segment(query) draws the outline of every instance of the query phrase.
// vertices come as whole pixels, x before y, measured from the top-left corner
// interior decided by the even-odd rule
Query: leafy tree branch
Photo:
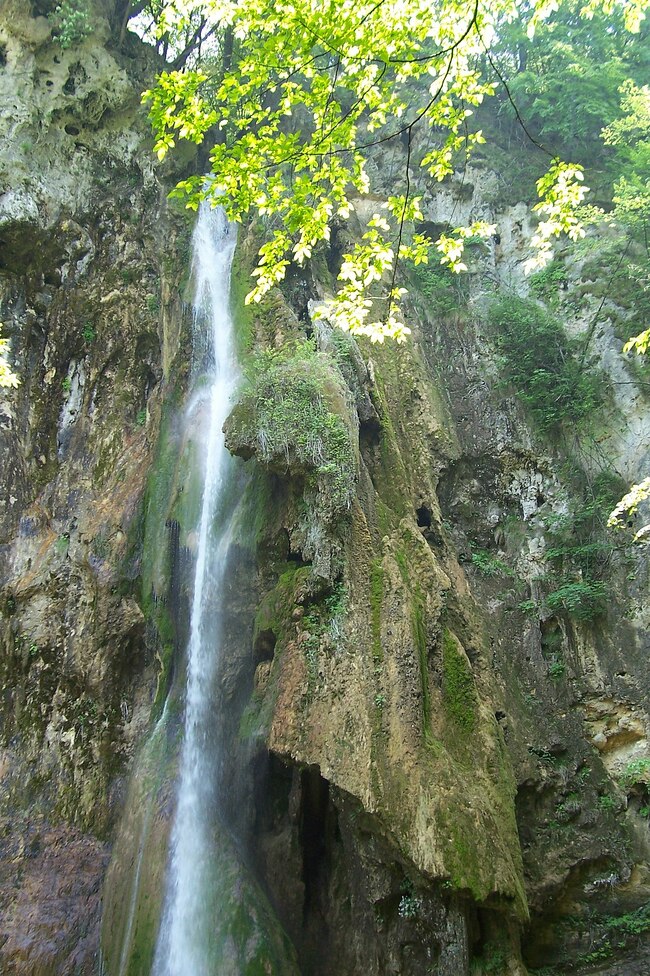
[[[268,222],[269,240],[262,246],[249,301],[257,302],[283,278],[290,262],[304,263],[319,243],[330,239],[332,221],[348,219],[359,199],[373,190],[367,168],[369,151],[401,138],[407,147],[404,185],[371,216],[361,240],[342,260],[339,291],[332,299],[330,317],[343,328],[381,342],[387,336],[400,340],[408,333],[399,309],[404,290],[397,286],[397,265],[405,259],[426,264],[435,245],[440,260],[457,272],[464,270],[463,249],[466,237],[491,235],[493,228],[482,222],[441,235],[436,242],[415,230],[422,216],[419,200],[411,195],[414,132],[427,130],[430,147],[419,164],[437,182],[453,174],[458,163],[485,141],[482,132],[468,128],[467,119],[499,85],[482,70],[501,31],[518,22],[528,37],[559,7],[555,0],[540,0],[532,6],[519,0],[477,0],[469,5],[459,0],[404,0],[354,3],[350,0],[237,0],[158,0],[154,13],[159,37],[187,36],[191,47],[198,37],[210,37],[211,58],[186,70],[167,70],[144,96],[156,134],[156,151],[161,161],[180,138],[201,143],[212,129],[219,134],[210,152],[211,174],[182,181],[174,192],[194,208],[204,198],[220,202],[234,222],[254,214]],[[554,159],[547,174],[538,181],[540,219],[530,266],[536,268],[550,259],[552,239],[563,233],[574,239],[583,233],[575,213],[586,192],[581,166]],[[586,13],[620,10],[630,29],[638,30],[646,0],[593,0]]]

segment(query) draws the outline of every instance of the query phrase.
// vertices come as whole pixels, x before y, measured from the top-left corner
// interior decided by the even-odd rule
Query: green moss
[[[466,308],[469,296],[469,287],[467,276],[455,274],[447,267],[440,264],[438,254],[429,265],[421,264],[412,268],[410,273],[414,284],[414,291],[418,298],[423,299],[429,313],[435,316],[442,317],[456,314]]]
[[[556,431],[563,425],[581,426],[591,419],[595,409],[602,404],[604,392],[607,386],[603,374],[590,369],[582,362],[577,344],[568,338],[561,323],[534,303],[511,295],[503,295],[489,308],[489,321],[492,332],[492,340],[504,363],[509,379],[539,430],[545,433]]]
[[[184,536],[199,524],[203,499],[204,482],[199,448],[196,443],[190,441],[182,445],[182,451],[179,461],[171,475],[173,480],[170,486],[173,500],[169,508],[168,520],[178,521]]]
[[[431,696],[429,677],[427,630],[426,613],[426,604],[423,592],[418,583],[411,584],[408,559],[403,550],[397,549],[394,554],[403,583],[409,593],[411,602],[411,626],[412,636],[418,659],[420,678],[421,696],[422,732],[427,744],[431,744],[432,715]],[[402,538],[407,546],[410,541],[410,532],[405,532]]]
[[[216,856],[214,891],[208,893],[209,902],[214,906],[215,925],[212,930],[208,950],[213,972],[230,971],[234,963],[235,970],[245,976],[297,976],[295,952],[267,900],[252,878],[237,860],[235,852],[226,845]]]
[[[301,331],[297,320],[280,290],[274,287],[260,302],[246,304],[245,300],[256,284],[251,274],[259,259],[258,251],[266,236],[266,229],[261,221],[256,221],[240,234],[231,272],[230,304],[235,330],[235,339],[240,361],[246,363],[256,346],[274,346],[277,334],[282,332],[284,339],[297,338]]]
[[[155,726],[137,758],[120,830],[114,844],[112,858],[105,885],[101,941],[107,974],[122,976],[133,976],[151,971],[164,890],[164,876],[168,860],[169,821],[159,810],[161,787],[174,776],[178,737],[169,734],[169,722],[163,721]]]
[[[480,956],[474,958],[471,964],[470,971],[473,976],[501,976],[508,972],[507,964],[508,958],[507,948],[499,942],[489,941],[484,945]]]
[[[261,700],[255,696],[246,706],[243,711],[241,717],[238,730],[238,737],[243,740],[256,738],[261,732],[262,723],[260,714]]]
[[[269,473],[257,465],[248,471],[242,496],[236,511],[236,519],[232,529],[234,541],[246,548],[253,549],[262,547],[276,537],[277,528],[281,523],[281,513],[279,509],[279,493],[274,490]],[[265,550],[264,555],[265,564],[272,571],[276,568],[273,554]],[[284,561],[284,547],[278,556]]]
[[[448,629],[443,632],[443,700],[447,713],[461,731],[468,734],[474,730],[477,720],[477,696],[473,677],[467,661],[459,649],[456,638]]]
[[[546,267],[532,275],[529,280],[530,291],[536,297],[545,301],[548,306],[555,308],[559,304],[558,295],[558,289],[566,287],[567,283],[566,269],[561,261],[554,259]]]
[[[311,567],[298,567],[294,564],[287,564],[287,568],[280,575],[275,586],[262,600],[255,618],[254,633],[254,640],[260,632],[271,630],[278,639],[285,637],[289,629],[293,627],[292,618],[292,613],[298,601],[298,595],[311,575]]]
[[[625,261],[620,261],[622,245],[620,241],[604,248],[583,266],[582,277],[589,281],[589,285],[584,289],[595,297],[601,297],[623,309],[625,314],[611,317],[615,323],[618,336],[624,341],[646,328],[650,315],[650,296],[647,283],[650,272],[650,257],[642,252],[635,255],[632,250]],[[637,361],[642,364],[645,360],[641,358]],[[634,363],[637,356],[630,361]]]
[[[324,517],[331,517],[348,509],[354,496],[356,472],[356,459],[349,422],[348,394],[339,371],[327,356],[316,352],[312,344],[304,341],[291,344],[280,352],[274,351],[258,356],[249,366],[247,386],[229,421],[229,433],[234,444],[252,445],[259,460],[276,466],[283,463],[303,474],[312,487],[317,489],[317,503]]]
[[[143,508],[143,539],[141,573],[142,581],[141,605],[148,623],[155,631],[158,657],[160,669],[152,712],[154,718],[159,717],[167,692],[176,636],[174,625],[166,599],[171,579],[171,558],[168,521],[178,521],[183,532],[188,532],[197,523],[201,502],[201,481],[196,464],[191,463],[195,450],[191,442],[180,444],[173,422],[175,408],[169,402],[164,407],[160,434],[154,461],[148,476]]]
[[[254,286],[241,244],[238,243],[231,271],[230,306],[239,361],[245,361],[253,349],[255,337],[255,322],[256,314],[252,305],[246,305],[245,298]]]
[[[408,562],[405,553],[398,549],[395,553],[395,558],[404,584],[408,586],[409,584]]]
[[[580,501],[574,497],[569,511],[561,515],[548,516],[545,521],[549,544],[546,550],[548,569],[545,579],[547,590],[545,605],[553,613],[564,612],[575,620],[591,621],[605,614],[609,601],[608,578],[613,547],[607,536],[606,524],[609,513],[625,490],[625,483],[614,472],[602,471],[592,482],[579,467],[567,472],[567,477],[575,495],[582,494]]]
[[[385,391],[381,379],[377,378],[376,384],[381,426],[380,441],[380,468],[376,480],[375,487],[381,499],[394,515],[397,521],[407,514],[408,509],[405,488],[409,483],[407,472],[399,449],[397,436],[388,410]]]
[[[446,804],[437,808],[437,816],[441,832],[448,841],[445,853],[445,870],[450,875],[452,886],[459,890],[469,890],[476,901],[482,901],[486,896],[486,878],[488,874],[479,860],[482,845],[476,842],[476,824],[473,818],[461,816]]]
[[[384,575],[381,560],[373,560],[370,569],[370,594],[372,639],[372,654],[375,665],[380,665],[383,660],[383,653],[381,637],[381,617],[383,598],[383,581]]]
[[[426,741],[431,739],[431,697],[429,683],[426,618],[424,598],[420,587],[416,585],[412,599],[412,627],[413,637],[417,652],[420,672],[422,711],[422,728]]]

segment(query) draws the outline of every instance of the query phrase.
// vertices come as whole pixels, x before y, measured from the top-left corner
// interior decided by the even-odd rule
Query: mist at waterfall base
[[[187,652],[164,709],[135,766],[126,807],[106,885],[102,949],[106,976],[292,976],[296,973],[295,954],[270,905],[248,867],[239,842],[223,823],[224,792],[234,780],[223,772],[238,754],[233,737],[233,703],[222,680],[229,650],[226,603],[233,580],[231,553],[242,489],[241,462],[234,462],[225,448],[222,427],[233,405],[239,377],[229,300],[230,271],[237,238],[221,210],[202,205],[193,236],[192,280],[194,285],[193,358],[190,392],[181,423],[184,433],[177,442],[192,445],[189,455],[201,469],[192,475],[202,482],[200,513],[194,524],[179,528],[194,561]],[[178,703],[183,708],[182,743],[178,748]]]

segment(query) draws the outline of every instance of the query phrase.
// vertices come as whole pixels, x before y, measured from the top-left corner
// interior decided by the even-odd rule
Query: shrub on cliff
[[[248,385],[225,426],[229,450],[246,458],[254,456],[271,468],[304,476],[317,489],[321,513],[331,517],[348,508],[354,496],[356,461],[352,438],[349,394],[338,369],[326,355],[316,351],[309,342],[298,342],[281,351],[267,351],[254,359],[248,371]]]
[[[575,355],[575,343],[568,338],[560,322],[535,303],[509,294],[495,301],[488,312],[493,342],[502,359],[509,380],[515,388],[519,399],[530,413],[537,427],[544,432],[556,430],[563,424],[580,425],[602,402],[602,377],[581,363]]]

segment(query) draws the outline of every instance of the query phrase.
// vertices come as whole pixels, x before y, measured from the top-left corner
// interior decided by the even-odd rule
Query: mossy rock
[[[312,496],[317,516],[325,523],[332,523],[349,507],[354,496],[357,469],[356,436],[348,390],[335,364],[327,355],[316,352],[309,342],[294,343],[281,352],[262,355],[251,367],[248,386],[226,422],[226,445],[231,452],[247,460],[254,456],[272,471],[305,481],[308,493]]]

